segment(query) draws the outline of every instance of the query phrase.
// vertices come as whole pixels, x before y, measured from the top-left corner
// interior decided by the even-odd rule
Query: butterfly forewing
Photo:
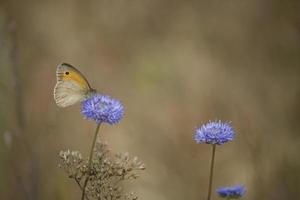
[[[66,107],[74,104],[78,102],[83,100],[92,90],[88,82],[84,76],[74,67],[68,64],[65,63],[61,64],[57,67],[57,81],[56,85],[54,89],[54,98],[56,102],[57,105],[61,107]]]

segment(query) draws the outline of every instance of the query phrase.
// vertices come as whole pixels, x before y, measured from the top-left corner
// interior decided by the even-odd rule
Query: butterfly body
[[[86,78],[85,78],[81,72],[71,65],[66,63],[61,63],[63,64],[58,65],[56,73],[57,78],[57,82],[55,87],[54,90],[54,97],[56,104],[60,107],[66,107],[74,104],[83,100],[91,95],[96,92],[94,89],[92,89]]]

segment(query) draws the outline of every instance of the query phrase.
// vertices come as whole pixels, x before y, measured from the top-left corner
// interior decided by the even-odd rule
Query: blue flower
[[[230,125],[229,123],[223,123],[220,121],[212,121],[205,124],[196,130],[196,132],[194,138],[197,143],[216,144],[220,145],[232,140],[234,139],[235,133],[233,129]]]
[[[227,187],[223,187],[216,190],[216,191],[219,195],[220,197],[228,199],[237,199],[241,197],[245,194],[246,190],[244,187],[245,186],[239,185],[235,185],[237,186]]]
[[[81,102],[81,112],[85,117],[86,119],[95,120],[97,124],[103,123],[107,123],[111,125],[118,123],[122,118],[124,114],[124,108],[121,102],[117,100],[105,95],[95,94]]]

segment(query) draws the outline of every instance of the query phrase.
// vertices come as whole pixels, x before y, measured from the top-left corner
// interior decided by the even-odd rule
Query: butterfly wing
[[[54,97],[56,104],[60,107],[66,107],[74,104],[80,101],[81,101],[93,90],[84,76],[74,67],[69,64],[63,63],[59,65],[58,64],[56,75],[57,73],[57,81],[56,85],[54,89]]]

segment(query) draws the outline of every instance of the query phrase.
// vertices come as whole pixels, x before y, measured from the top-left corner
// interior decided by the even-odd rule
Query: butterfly
[[[56,104],[60,107],[66,107],[74,104],[81,101],[95,93],[97,91],[94,89],[92,89],[89,83],[82,73],[73,66],[69,64],[65,63],[63,63],[59,65],[58,64],[56,73],[57,81],[57,82],[54,89],[54,97]]]

